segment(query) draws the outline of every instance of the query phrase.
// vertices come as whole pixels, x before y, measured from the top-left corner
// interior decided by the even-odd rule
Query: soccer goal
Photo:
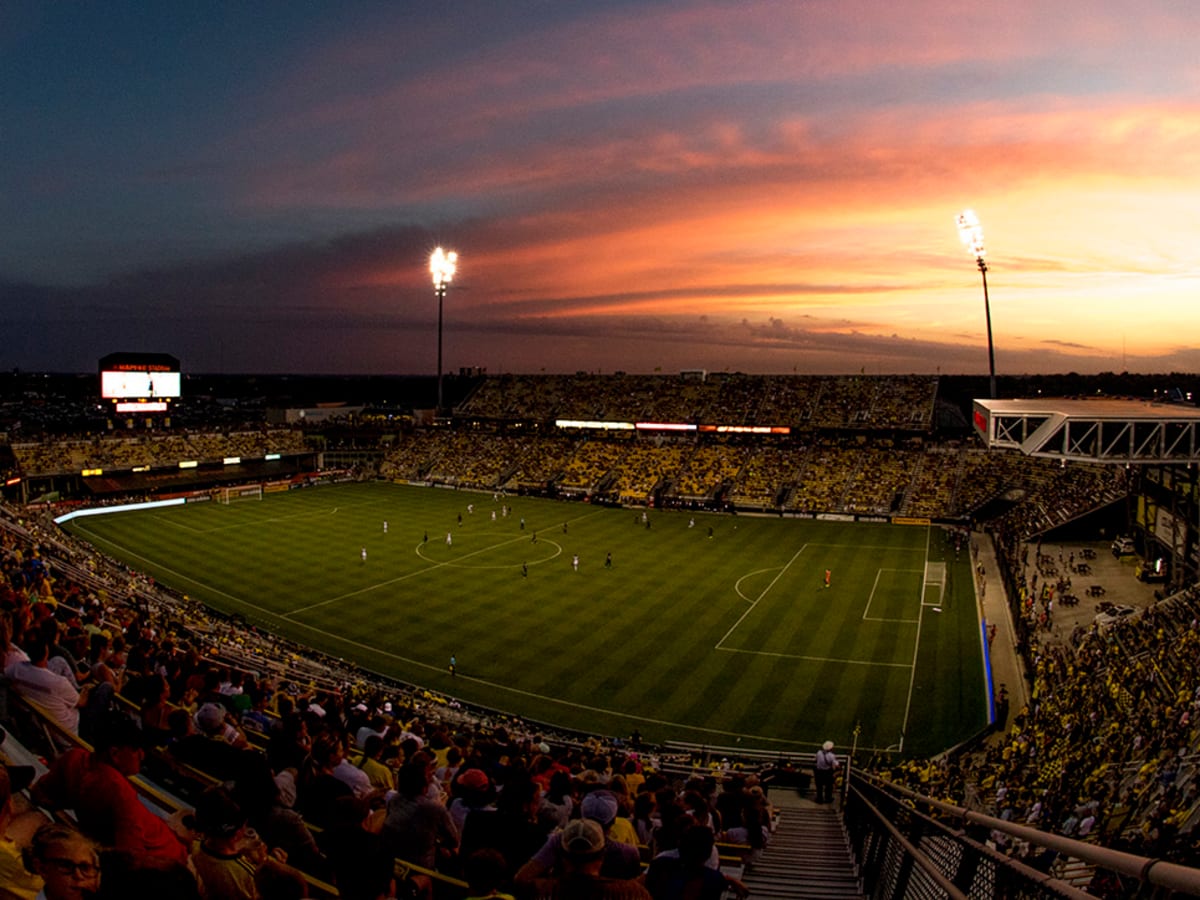
[[[946,577],[946,562],[927,562],[925,567],[924,588],[924,604],[936,607],[940,610],[944,605],[946,599],[945,595]]]
[[[218,498],[221,503],[227,505],[231,503],[246,500],[263,500],[263,488],[261,484],[235,486],[221,488]]]

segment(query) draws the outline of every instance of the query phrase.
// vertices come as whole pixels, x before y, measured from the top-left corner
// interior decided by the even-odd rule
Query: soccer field
[[[111,555],[212,606],[373,670],[531,719],[596,733],[624,735],[636,728],[647,738],[803,751],[829,738],[846,747],[860,725],[859,747],[903,749],[905,755],[934,753],[975,733],[986,724],[986,693],[978,614],[967,551],[958,559],[939,528],[648,511],[648,528],[639,512],[548,500],[375,483],[298,490],[226,505],[209,502],[77,518],[64,527]],[[455,678],[447,670],[451,655],[458,661]]]

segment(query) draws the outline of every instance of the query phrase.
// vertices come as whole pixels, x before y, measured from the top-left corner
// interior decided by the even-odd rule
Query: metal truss
[[[975,425],[988,447],[1018,450],[1028,456],[1101,463],[1143,464],[1148,463],[1190,463],[1200,461],[1200,408],[1171,405],[1160,406],[1133,401],[1044,400],[1022,401],[976,400],[975,405]]]

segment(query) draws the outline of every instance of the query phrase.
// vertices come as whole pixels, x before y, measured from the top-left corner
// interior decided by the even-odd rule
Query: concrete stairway
[[[779,810],[779,820],[768,846],[759,857],[748,864],[742,879],[753,898],[798,898],[802,900],[835,900],[839,898],[862,900],[863,896],[857,869],[852,859],[840,816],[831,805],[818,805],[799,797],[793,792],[771,791],[771,800]]]

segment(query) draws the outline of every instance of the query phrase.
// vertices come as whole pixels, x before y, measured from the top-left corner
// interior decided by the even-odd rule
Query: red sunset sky
[[[189,371],[422,373],[434,369],[436,306],[427,270],[428,253],[441,242],[462,257],[446,303],[446,364],[509,371],[730,369],[754,372],[985,372],[987,364],[980,274],[957,238],[954,215],[971,206],[984,224],[999,372],[1192,371],[1199,369],[1200,87],[1191,7],[1167,0],[978,3],[754,0],[736,3],[452,3],[416,10],[413,4],[6,4],[0,12],[0,327],[7,336],[0,365],[36,370],[93,370],[97,357],[117,349],[173,352]]]

